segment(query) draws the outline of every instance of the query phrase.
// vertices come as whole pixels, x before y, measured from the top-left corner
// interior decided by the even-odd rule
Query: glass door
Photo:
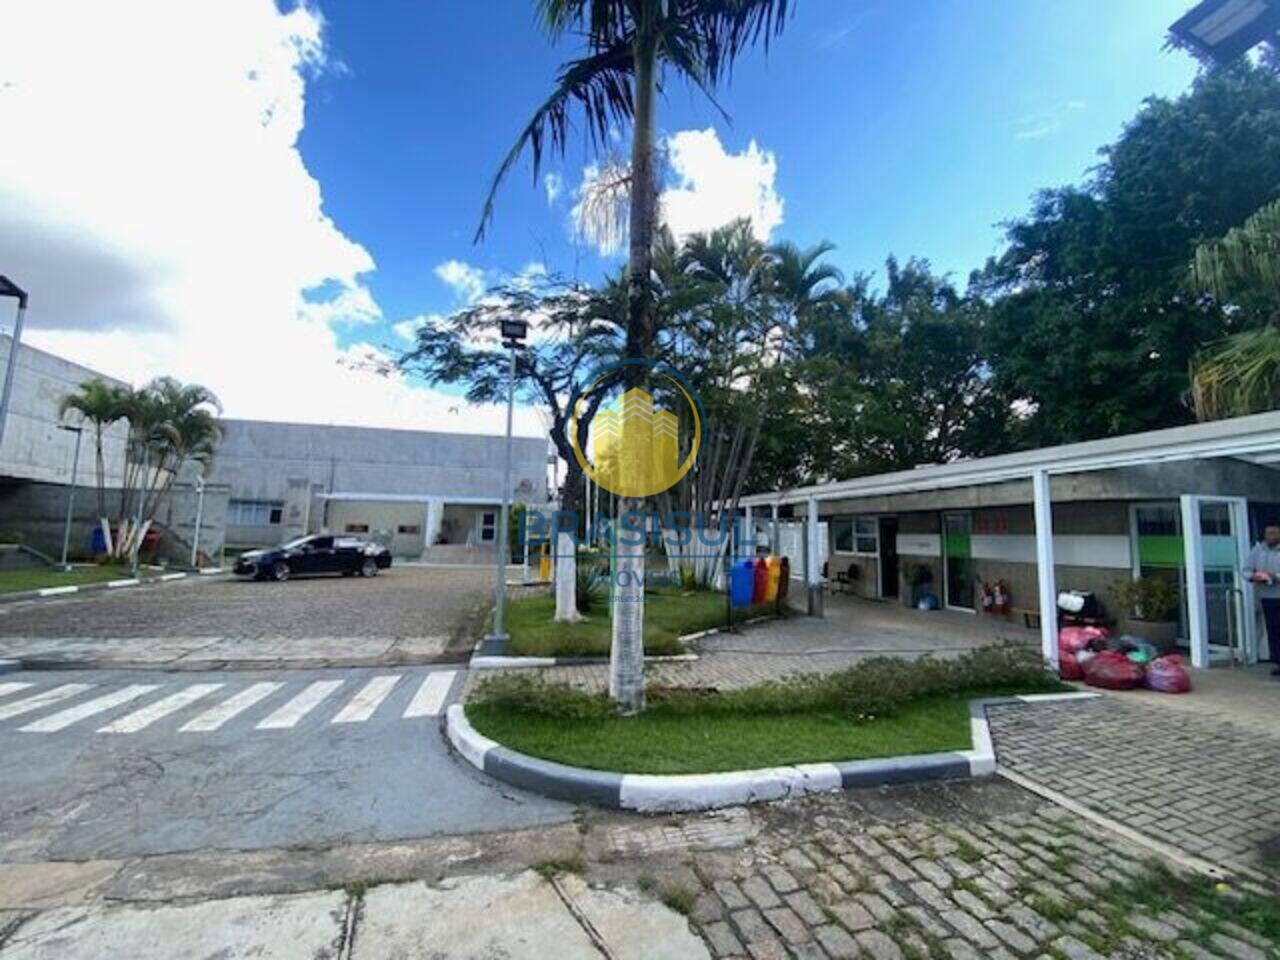
[[[943,513],[943,545],[945,602],[947,607],[971,612],[975,610],[975,587],[976,571],[972,556],[972,514],[966,513]]]
[[[1247,534],[1243,502],[1231,499],[1197,498],[1201,564],[1200,576],[1203,582],[1206,635],[1210,660],[1248,662],[1251,658],[1250,632],[1246,614],[1245,582],[1241,572],[1242,541]]]

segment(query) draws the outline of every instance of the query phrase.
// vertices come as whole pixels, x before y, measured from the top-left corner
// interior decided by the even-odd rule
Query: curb
[[[69,585],[43,588],[35,590],[0,594],[0,604],[64,597],[82,593],[114,590],[133,586],[150,585],[184,579],[193,574],[178,572],[155,576],[119,579],[80,585]],[[222,568],[206,568],[199,571],[200,575],[210,575],[223,573]]]
[[[573,666],[608,665],[611,659],[606,655],[591,657],[544,657],[522,656],[499,656],[474,654],[469,662],[469,667],[475,670],[537,668],[564,666]],[[687,653],[685,654],[644,656],[644,663],[681,662],[697,661],[701,658],[698,654]]]
[[[23,665],[20,661],[12,659],[0,659],[0,674],[20,671],[23,669]]]
[[[627,774],[568,766],[518,753],[478,733],[467,721],[463,704],[451,704],[446,711],[446,732],[451,745],[474,767],[495,779],[556,799],[645,812],[668,812],[706,810],[847,789],[914,782],[990,776],[996,772],[996,760],[985,709],[990,705],[1095,698],[1098,694],[1078,693],[1022,696],[974,700],[969,703],[972,750],[839,762],[829,762],[704,774],[665,775]]]

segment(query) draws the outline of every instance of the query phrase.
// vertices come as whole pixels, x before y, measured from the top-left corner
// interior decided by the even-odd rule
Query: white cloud
[[[776,188],[777,160],[774,152],[762,149],[753,139],[741,153],[727,153],[713,127],[702,130],[682,130],[665,139],[670,178],[659,196],[660,218],[679,239],[696,232],[706,232],[740,218],[750,218],[755,236],[765,241],[783,221],[783,200]],[[602,256],[612,256],[624,250],[627,240],[627,170],[625,161],[612,160],[586,166],[569,217],[573,235],[594,247]]]
[[[544,184],[548,205],[554,205],[556,201],[563,191],[563,178],[559,173],[551,172],[544,175]]]
[[[744,151],[734,154],[725,151],[715,130],[680,130],[667,139],[667,152],[675,183],[663,191],[660,198],[664,220],[678,238],[719,227],[737,218],[750,217],[755,235],[763,241],[783,222],[783,201],[776,188],[777,159],[772,151],[762,150],[753,139]]]
[[[303,125],[307,76],[327,67],[321,15],[304,5],[282,14],[271,0],[237,0],[201,6],[158,0],[121,5],[46,1],[5,5],[6,42],[0,62],[0,126],[7,134],[0,156],[0,264],[33,295],[28,316],[31,343],[104,372],[137,382],[162,373],[206,384],[222,398],[229,416],[500,433],[503,412],[482,408],[452,412],[459,399],[394,378],[346,369],[335,326],[376,322],[382,314],[366,283],[375,261],[324,214],[320,185],[307,170],[296,144]],[[521,432],[541,433],[534,410],[520,417]]]
[[[1063,128],[1071,114],[1085,109],[1087,105],[1085,101],[1077,99],[1070,99],[1046,109],[1029,112],[1015,119],[1012,124],[1014,139],[1019,141],[1034,140],[1052,135]]]
[[[486,274],[484,270],[459,260],[452,259],[440,264],[434,269],[435,275],[453,290],[456,299],[465,304],[477,303],[483,296],[489,285],[486,280]]]

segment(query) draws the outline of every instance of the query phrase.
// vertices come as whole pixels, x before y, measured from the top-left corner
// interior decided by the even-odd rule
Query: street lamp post
[[[75,434],[73,461],[64,528],[64,534],[61,557],[61,566],[66,570],[70,569],[68,561],[70,536],[73,517],[78,471],[78,464],[83,428],[60,424],[59,429]]]
[[[191,557],[191,567],[197,570],[199,541],[201,530],[203,506],[205,490],[205,482],[203,476],[196,476],[195,485],[198,497]]]
[[[16,370],[16,364],[28,300],[28,294],[5,276],[0,275],[0,297],[11,297],[17,299],[18,303],[16,318],[7,364],[3,389],[0,393],[0,445],[2,445],[4,430],[8,413]]]
[[[499,524],[498,551],[496,570],[495,605],[493,631],[483,639],[481,655],[500,656],[506,653],[509,643],[509,636],[505,630],[504,620],[506,595],[505,568],[509,559],[509,513],[511,496],[513,407],[516,375],[516,356],[527,336],[527,323],[519,320],[502,320],[501,325],[502,340],[510,355],[508,376],[506,430],[504,457],[504,474]]]

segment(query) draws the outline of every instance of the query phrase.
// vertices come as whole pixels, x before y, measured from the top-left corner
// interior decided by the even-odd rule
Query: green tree
[[[1193,361],[1191,397],[1197,417],[1203,421],[1255,413],[1280,408],[1280,202],[1268,204],[1220,239],[1199,246],[1191,270],[1191,284],[1228,308],[1241,310],[1244,323],[1258,324],[1207,346]]]
[[[98,516],[108,553],[112,553],[112,541],[106,501],[104,434],[109,427],[124,418],[124,390],[99,378],[94,378],[81,384],[75,392],[65,395],[60,402],[60,415],[65,417],[67,413],[74,411],[93,426],[95,445],[95,471]]]
[[[1212,299],[1188,294],[1184,275],[1198,243],[1221,235],[1280,194],[1280,77],[1273,71],[1243,63],[1199,77],[1188,92],[1175,100],[1150,98],[1114,144],[1102,150],[1102,161],[1087,185],[1046,191],[1038,196],[1028,217],[1007,225],[1008,250],[974,279],[974,292],[992,303],[988,351],[997,386],[1029,412],[1022,425],[1021,443],[1049,444],[1176,425],[1192,418],[1186,403],[1191,359],[1205,343],[1236,331],[1237,319]]]
[[[537,0],[537,9],[547,31],[556,41],[571,30],[583,40],[584,55],[562,65],[554,91],[534,114],[499,167],[484,207],[477,240],[493,215],[497,187],[527,148],[531,152],[536,179],[546,146],[563,156],[572,110],[581,109],[590,138],[598,148],[607,143],[611,126],[630,125],[628,302],[625,355],[630,358],[650,357],[657,333],[653,303],[653,256],[657,232],[656,99],[665,70],[684,78],[709,95],[744,49],[781,32],[786,19],[788,0]],[[619,546],[616,563],[616,582],[626,583],[615,609],[609,690],[624,714],[643,710],[643,546]],[[642,505],[623,497],[619,508],[625,513]],[[628,376],[635,379],[638,368],[630,367]]]

